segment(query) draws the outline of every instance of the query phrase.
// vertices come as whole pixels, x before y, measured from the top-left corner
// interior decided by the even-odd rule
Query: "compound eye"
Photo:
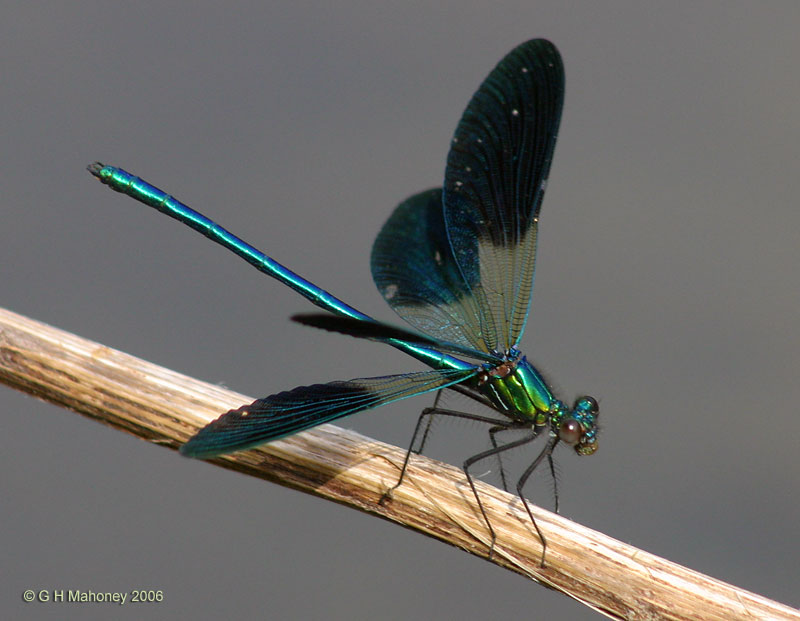
[[[559,439],[569,445],[576,445],[580,440],[583,433],[583,430],[579,422],[573,418],[568,418],[560,424],[558,433]]]
[[[597,414],[599,411],[599,406],[597,402],[593,397],[589,396],[582,396],[576,403],[575,409],[580,411],[587,412],[593,414]]]

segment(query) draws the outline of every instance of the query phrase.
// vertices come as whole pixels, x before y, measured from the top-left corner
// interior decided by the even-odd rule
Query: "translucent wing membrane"
[[[372,252],[372,274],[379,291],[396,312],[413,327],[435,338],[484,352],[505,351],[516,345],[524,330],[533,284],[538,214],[553,153],[563,102],[564,77],[560,56],[551,42],[535,40],[519,45],[498,64],[472,98],[456,130],[448,157],[444,191],[436,189],[416,194],[398,206],[377,237]]]
[[[432,371],[343,381],[299,387],[264,398],[226,413],[205,427],[180,448],[184,455],[199,458],[206,458],[247,448],[273,440],[361,411],[460,382],[476,374],[481,369]]]
[[[563,104],[564,76],[560,55],[550,42],[540,39],[523,43],[508,54],[489,75],[472,98],[456,130],[448,157],[443,198],[446,231],[463,282],[478,311],[478,316],[462,317],[483,340],[486,348],[504,350],[516,345],[525,327],[533,283],[538,215],[552,158]]]

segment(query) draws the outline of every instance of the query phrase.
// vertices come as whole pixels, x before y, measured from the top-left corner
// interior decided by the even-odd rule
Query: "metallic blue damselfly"
[[[208,458],[265,443],[354,413],[427,392],[451,388],[496,411],[498,418],[443,409],[436,403],[421,414],[396,487],[402,482],[417,436],[432,415],[466,418],[488,424],[492,447],[464,461],[463,468],[495,544],[496,535],[475,488],[470,468],[476,463],[545,436],[543,447],[518,480],[515,488],[544,544],[522,489],[535,468],[546,460],[553,472],[552,452],[560,442],[570,446],[580,455],[593,454],[597,447],[597,401],[587,396],[578,398],[571,409],[555,397],[542,376],[517,348],[527,321],[533,283],[539,212],[552,159],[563,105],[564,75],[560,55],[552,43],[539,39],[522,43],[501,60],[472,97],[456,129],[447,160],[444,187],[420,192],[399,204],[375,239],[371,259],[372,277],[385,300],[413,329],[398,328],[376,321],[293,272],[161,190],[119,168],[93,163],[88,170],[105,184],[189,226],[245,259],[252,265],[298,292],[326,313],[298,315],[292,319],[308,325],[387,343],[431,367],[428,371],[302,386],[262,398],[221,415],[180,448],[184,456]],[[497,443],[497,432],[520,429],[524,436],[504,444]]]

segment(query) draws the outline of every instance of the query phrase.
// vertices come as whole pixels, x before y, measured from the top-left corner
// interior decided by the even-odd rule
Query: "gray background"
[[[516,44],[535,35],[553,39],[565,58],[568,96],[542,219],[533,311],[523,346],[567,401],[585,392],[600,398],[603,426],[599,453],[589,459],[560,454],[563,515],[634,545],[788,604],[798,606],[800,326],[800,156],[800,10],[797,3],[473,2],[100,3],[5,4],[0,21],[0,128],[4,153],[0,176],[0,303],[16,311],[203,379],[258,397],[305,383],[421,368],[394,350],[290,324],[286,317],[312,306],[187,229],[98,185],[83,169],[94,158],[125,167],[164,188],[367,313],[396,321],[370,282],[368,259],[373,237],[395,204],[415,191],[440,184],[450,135],[470,95],[497,61]],[[592,619],[592,611],[461,552],[343,507],[199,463],[4,388],[0,444],[0,615],[4,618],[179,618],[246,617],[325,619],[491,618]],[[142,606],[22,604],[24,588],[129,590],[142,587],[164,590],[163,604]],[[388,442],[405,445],[424,397],[353,417],[343,424]],[[442,424],[428,454],[457,464],[486,437],[475,428]],[[549,507],[549,483],[541,479],[529,494]]]

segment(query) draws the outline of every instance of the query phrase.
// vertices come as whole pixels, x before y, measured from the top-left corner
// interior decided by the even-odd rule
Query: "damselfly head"
[[[566,444],[573,446],[579,455],[592,455],[597,449],[597,418],[599,414],[599,407],[596,400],[588,395],[576,400],[572,411],[557,422],[557,428],[556,432],[560,440]]]

